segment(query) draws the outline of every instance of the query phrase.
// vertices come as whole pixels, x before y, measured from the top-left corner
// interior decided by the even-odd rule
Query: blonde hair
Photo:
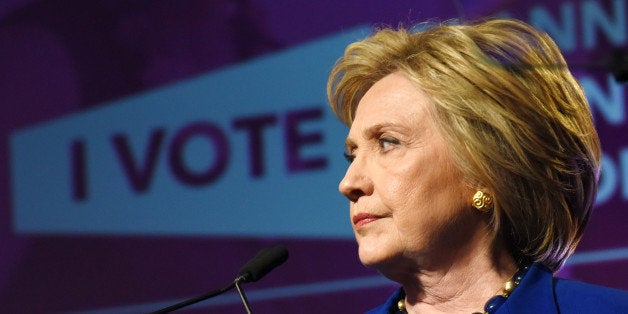
[[[329,103],[338,119],[350,126],[360,99],[374,83],[391,73],[401,71],[433,100],[436,121],[449,142],[456,163],[472,185],[492,194],[494,198],[491,224],[496,238],[506,242],[514,257],[538,262],[556,272],[573,252],[582,235],[595,199],[601,154],[599,140],[583,90],[569,71],[559,49],[549,36],[520,21],[512,20],[491,20],[469,25],[437,25],[414,34],[406,29],[380,29],[364,40],[349,45],[330,73],[327,88]]]

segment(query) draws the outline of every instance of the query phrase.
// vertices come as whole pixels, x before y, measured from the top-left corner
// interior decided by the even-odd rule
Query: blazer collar
[[[536,263],[531,265],[528,271],[519,286],[515,289],[502,306],[501,305],[496,314],[533,313],[540,313],[557,314],[559,313],[555,297],[553,283],[554,281],[552,271]]]

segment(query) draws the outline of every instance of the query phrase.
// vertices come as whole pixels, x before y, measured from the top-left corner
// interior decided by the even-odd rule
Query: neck
[[[398,275],[394,280],[401,283],[406,293],[406,308],[409,313],[462,313],[483,312],[483,308],[488,299],[501,292],[504,283],[510,279],[517,270],[517,264],[504,247],[496,243],[493,250],[484,243],[491,243],[485,239],[479,239],[475,241],[468,242],[465,250],[451,250],[459,253],[445,261],[441,260],[431,264],[427,263],[416,265],[414,269]]]

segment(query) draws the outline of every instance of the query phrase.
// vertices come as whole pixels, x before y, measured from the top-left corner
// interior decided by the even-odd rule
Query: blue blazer
[[[628,314],[628,292],[620,290],[568,280],[555,278],[547,268],[537,264],[533,264],[518,287],[513,291],[504,304],[499,307],[496,314],[536,313],[553,314],[588,313],[615,313]],[[382,305],[367,312],[367,314],[386,314],[397,313],[397,303],[402,292],[400,288]]]

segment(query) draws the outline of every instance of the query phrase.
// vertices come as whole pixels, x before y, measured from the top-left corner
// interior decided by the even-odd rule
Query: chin
[[[359,258],[362,264],[368,267],[376,268],[377,269],[379,265],[385,264],[390,258],[388,250],[391,248],[384,245],[374,245],[367,243],[359,243]]]
[[[368,267],[375,267],[378,263],[377,264],[377,259],[373,259],[372,256],[369,255],[359,254],[359,258],[362,264]]]

